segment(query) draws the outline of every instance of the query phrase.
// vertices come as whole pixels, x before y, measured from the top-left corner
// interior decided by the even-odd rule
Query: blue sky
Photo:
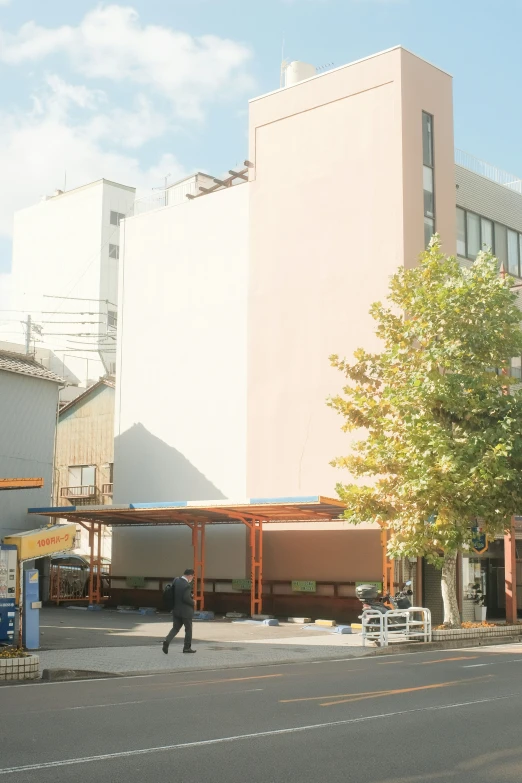
[[[219,174],[242,162],[247,154],[247,98],[278,88],[283,38],[285,56],[321,65],[332,62],[338,66],[400,43],[454,75],[456,146],[514,173],[522,176],[522,147],[519,142],[522,119],[522,102],[520,98],[522,0],[384,0],[133,0],[100,4],[91,0],[0,0],[0,168],[4,182],[0,194],[0,272],[9,272],[13,210],[30,205],[63,184],[65,169],[69,188],[103,176],[148,190],[170,173],[172,181],[197,168]],[[7,274],[0,279],[6,286]]]

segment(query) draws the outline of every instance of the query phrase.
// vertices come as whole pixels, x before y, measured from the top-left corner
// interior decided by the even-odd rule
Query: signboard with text
[[[316,581],[308,580],[303,581],[292,581],[292,592],[304,592],[315,593],[317,588],[316,587]]]
[[[5,544],[16,545],[19,559],[23,561],[30,560],[72,549],[74,545],[76,526],[75,524],[67,524],[65,525],[56,525],[15,535],[9,536],[4,539]]]
[[[247,591],[251,591],[252,583],[251,579],[233,579],[232,582],[232,589],[242,591],[242,590]]]

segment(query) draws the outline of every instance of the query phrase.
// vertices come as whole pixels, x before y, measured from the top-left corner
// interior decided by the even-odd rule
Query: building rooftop
[[[60,418],[65,412],[67,412],[75,406],[79,404],[81,405],[93,392],[103,386],[115,389],[115,381],[114,377],[105,377],[107,378],[102,378],[97,382],[88,388],[81,394],[66,404],[60,409],[59,414]]]
[[[8,351],[0,350],[0,371],[6,371],[63,384],[64,380],[59,376],[46,368],[38,362],[32,356]]]
[[[502,186],[522,195],[522,179],[492,164],[490,164],[460,149],[455,149],[455,164]]]

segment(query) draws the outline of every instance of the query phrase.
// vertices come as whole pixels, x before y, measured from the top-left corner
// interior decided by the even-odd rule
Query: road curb
[[[123,672],[109,672],[67,669],[44,669],[40,680],[34,680],[31,684],[55,682],[69,682],[82,680],[111,679],[118,679],[178,674],[194,674],[201,672],[258,668],[271,668],[289,665],[301,665],[365,659],[374,657],[421,653],[440,650],[493,646],[504,644],[522,644],[522,639],[518,636],[495,637],[488,639],[476,639],[468,640],[464,639],[426,643],[404,643],[394,644],[384,648],[367,647],[362,654],[343,654],[341,650],[337,651],[326,656],[317,656],[312,659],[304,660],[300,656],[282,661],[274,661],[238,663],[224,665],[204,666],[197,668],[152,669]],[[5,683],[6,688],[11,683]]]
[[[86,680],[112,678],[120,678],[125,675],[120,673],[108,672],[101,672],[94,670],[55,669],[44,669],[41,678],[41,682],[60,682],[78,680]]]

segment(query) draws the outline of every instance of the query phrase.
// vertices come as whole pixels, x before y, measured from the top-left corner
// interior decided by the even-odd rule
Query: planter
[[[32,680],[39,679],[40,675],[39,666],[39,656],[27,654],[27,656],[16,658],[0,658],[0,681],[11,680]]]
[[[486,620],[487,610],[487,606],[475,605],[474,611],[475,615],[475,621],[478,622],[483,622]]]
[[[489,627],[462,629],[455,629],[433,630],[432,637],[432,641],[446,641],[458,639],[467,640],[483,639],[485,640],[502,637],[522,637],[522,624],[518,625],[509,625]]]

